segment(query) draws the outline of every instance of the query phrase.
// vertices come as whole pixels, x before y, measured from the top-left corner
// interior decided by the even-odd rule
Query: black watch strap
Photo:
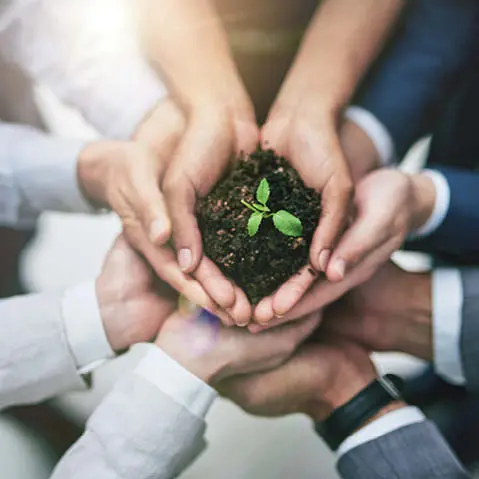
[[[315,427],[316,431],[325,441],[332,450],[336,450],[342,442],[382,409],[394,401],[401,400],[401,393],[403,386],[403,380],[397,376],[389,374],[381,378],[378,378],[361,391],[348,402],[336,410],[322,423],[316,423]]]

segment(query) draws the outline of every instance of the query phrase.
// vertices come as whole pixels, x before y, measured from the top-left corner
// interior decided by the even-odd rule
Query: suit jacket
[[[445,98],[452,94],[473,53],[473,41],[477,33],[477,24],[479,16],[479,2],[475,0],[415,0],[410,6],[403,22],[388,46],[378,60],[363,84],[354,103],[370,111],[386,126],[394,141],[398,158],[402,157],[417,139],[433,131],[445,103]]]
[[[447,214],[440,226],[430,235],[423,239],[411,241],[407,244],[407,248],[418,251],[426,251],[449,263],[459,264],[463,263],[470,264],[479,264],[479,172],[454,167],[430,165],[430,167],[442,173],[448,182],[450,189],[450,202]]]
[[[433,423],[426,421],[404,427],[362,445],[346,453],[339,461],[338,468],[342,477],[346,479],[373,479],[377,478],[416,479],[450,479],[471,477],[463,468]],[[473,392],[479,393],[479,269],[465,267],[461,272],[464,296],[460,342],[462,364],[467,386]]]
[[[185,468],[204,446],[202,438],[205,427],[204,420],[196,416],[134,371],[122,379],[96,410],[88,422],[86,432],[60,462],[53,475],[54,479],[96,478],[107,479],[133,478],[137,479],[172,478]],[[15,405],[35,403],[72,389],[85,389],[85,382],[78,372],[66,338],[61,310],[61,294],[36,294],[0,301],[0,318],[2,326],[0,337],[0,410]]]

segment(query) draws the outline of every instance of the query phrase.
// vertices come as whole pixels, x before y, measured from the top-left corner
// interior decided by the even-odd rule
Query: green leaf
[[[264,178],[263,178],[260,183],[256,192],[256,197],[258,202],[265,206],[266,206],[270,196],[270,187],[268,181]]]
[[[265,212],[269,212],[271,211],[270,208],[264,205],[258,203],[254,203],[253,206],[255,208],[260,211]]]
[[[296,217],[290,213],[284,210],[281,210],[273,215],[273,221],[276,228],[282,233],[287,236],[298,237],[302,235],[302,231],[303,229],[301,221]]]
[[[252,237],[256,235],[258,231],[261,224],[263,218],[263,214],[258,212],[252,214],[251,215],[248,221],[248,233],[250,237]]]

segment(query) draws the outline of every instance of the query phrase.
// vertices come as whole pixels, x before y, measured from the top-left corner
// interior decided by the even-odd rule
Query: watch
[[[395,375],[389,374],[375,380],[367,386],[349,401],[345,404],[334,411],[325,421],[316,423],[315,428],[316,432],[321,436],[333,451],[337,450],[341,443],[351,435],[382,409],[393,402],[401,400],[401,392],[403,388],[403,380]]]

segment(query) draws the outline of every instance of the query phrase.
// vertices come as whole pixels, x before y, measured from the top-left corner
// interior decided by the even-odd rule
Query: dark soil
[[[308,263],[309,249],[321,210],[321,197],[312,189],[306,188],[296,171],[282,158],[275,155],[271,149],[267,151],[258,149],[254,154],[239,159],[236,165],[225,179],[205,198],[199,201],[197,213],[205,254],[215,262],[226,276],[234,280],[245,292],[252,303],[256,304],[264,297],[269,295],[301,268]],[[253,237],[248,236],[247,223],[251,213],[240,201],[244,200],[250,203],[254,203],[256,190],[262,178],[267,178],[270,185],[271,193],[268,205],[272,211],[286,210],[300,219],[303,225],[303,236],[299,238],[285,236],[276,229],[271,218],[263,220],[258,233]],[[311,274],[315,274],[311,268]]]

